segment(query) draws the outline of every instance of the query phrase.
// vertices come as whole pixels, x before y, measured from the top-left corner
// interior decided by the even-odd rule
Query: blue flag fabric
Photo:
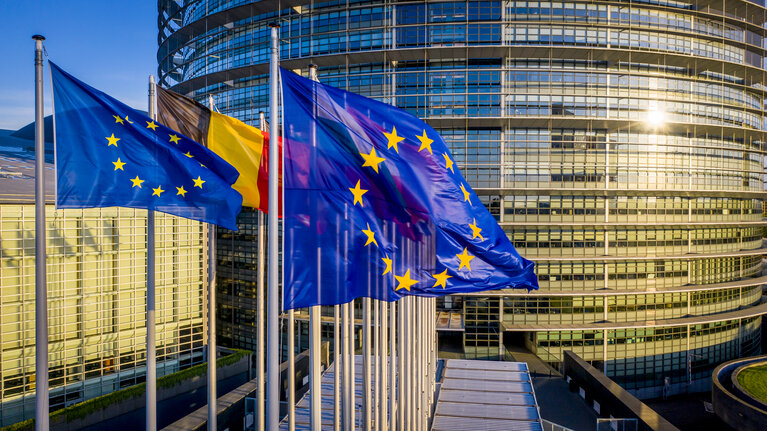
[[[242,196],[231,187],[239,175],[237,170],[214,153],[192,140],[78,80],[50,62],[54,95],[57,189],[56,204],[58,208],[81,208],[119,206],[155,210],[236,230],[236,217],[241,208]]]
[[[405,295],[432,296],[508,288],[538,289],[533,263],[519,255],[504,232],[462,176],[442,138],[426,123],[398,108],[303,78],[289,71],[281,70],[284,111],[284,309],[345,303],[359,296],[394,301]]]

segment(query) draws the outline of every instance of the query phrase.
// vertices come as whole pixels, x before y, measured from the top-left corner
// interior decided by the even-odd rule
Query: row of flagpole
[[[433,398],[436,366],[435,298],[407,297],[397,303],[390,303],[366,298],[333,307],[333,363],[334,371],[333,394],[333,423],[335,429],[348,430],[356,429],[371,430],[397,429],[402,430],[427,430]],[[266,397],[267,429],[277,429],[279,422],[279,361],[271,356],[279,351],[279,313],[276,304],[279,297],[277,250],[277,211],[269,211],[269,309],[266,326],[270,336],[267,342],[268,359],[266,380],[268,387]],[[322,430],[321,355],[321,313],[319,305],[309,308],[309,408],[310,429],[317,431]],[[279,24],[271,24],[270,75],[270,95],[271,137],[277,136],[279,120],[278,104]],[[289,430],[294,430],[296,425],[295,374],[294,366],[295,350],[294,311],[290,310],[287,317],[288,404],[287,425]],[[360,416],[357,415],[356,386],[357,367],[355,344],[356,325],[354,302],[361,306],[362,392]],[[277,175],[269,175],[269,208],[276,208]],[[277,145],[270,145],[270,172],[277,172]],[[316,65],[310,65],[310,79],[317,81]],[[316,146],[316,131],[313,127],[311,139]],[[319,260],[322,256],[318,248],[317,267],[321,268]]]
[[[355,301],[333,307],[333,423],[337,429],[350,430],[360,428],[366,430],[426,430],[433,400],[436,364],[435,300],[431,298],[407,297],[393,303],[365,298],[356,302],[361,305],[362,401],[359,418],[356,400]],[[264,214],[258,214],[257,350],[256,354],[257,392],[257,430],[277,430],[280,420],[280,347],[279,291],[278,176],[280,162],[276,137],[280,134],[278,104],[279,24],[272,24],[270,51],[270,118],[272,143],[269,147],[269,192],[268,234],[264,235]],[[42,77],[43,73],[42,36],[35,36],[36,125],[35,130],[36,165],[35,203],[36,219],[36,429],[49,430],[47,306],[45,243],[44,149]],[[146,430],[157,430],[156,348],[155,235],[155,211],[147,211]],[[215,281],[216,273],[216,227],[209,224],[208,229],[208,430],[217,430],[216,405]],[[322,429],[321,358],[321,306],[309,308],[309,350],[310,356],[309,385],[311,430]],[[294,312],[288,312],[288,428],[295,429]],[[154,79],[150,76],[148,112],[151,119],[157,119]],[[265,257],[268,256],[268,284],[264,287]],[[311,79],[316,80],[316,66],[310,68]],[[261,115],[261,130],[265,129],[266,119]],[[265,297],[267,320],[263,319]]]
[[[341,317],[333,320],[333,361],[334,373],[332,399],[333,412],[324,412],[327,418],[332,418],[333,428],[341,430],[425,430],[429,428],[431,414],[433,407],[437,366],[435,321],[436,313],[435,298],[407,297],[394,303],[364,298],[340,305]],[[322,394],[320,390],[321,375],[316,380],[310,377],[309,404],[310,430],[322,430]],[[296,429],[295,403],[288,403],[288,412],[284,424],[289,429]],[[310,367],[320,369],[319,354],[310,347]],[[362,389],[359,394],[355,388],[355,375],[361,375]],[[295,387],[289,384],[287,398],[293,400]],[[355,319],[355,303],[359,308],[361,319]],[[362,334],[358,344],[354,340],[355,334]],[[361,351],[361,363],[356,360]]]
[[[35,386],[36,405],[35,426],[37,430],[49,430],[48,329],[46,252],[45,183],[45,169],[43,82],[43,36],[35,35],[35,117],[35,276]],[[156,314],[155,225],[155,213],[149,209],[147,213],[147,259],[146,263],[147,279],[146,326],[146,401],[145,430],[157,431]],[[216,399],[215,283],[216,277],[216,225],[208,224],[208,342],[207,351],[208,373],[208,430],[217,430]],[[149,76],[148,113],[153,120],[157,120],[156,91],[154,77]],[[263,367],[259,366],[259,382],[263,382]],[[258,345],[263,350],[263,337],[259,337]],[[259,280],[263,280],[263,267],[261,267]],[[259,302],[263,303],[263,294],[259,294]],[[259,316],[263,316],[262,307],[259,307]],[[263,242],[263,234],[258,240]],[[263,249],[260,242],[259,252]]]

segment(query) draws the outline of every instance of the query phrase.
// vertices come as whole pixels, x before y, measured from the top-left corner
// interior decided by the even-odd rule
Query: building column
[[[692,284],[692,271],[693,269],[692,260],[688,260],[687,263],[688,270],[687,279],[687,284]]]
[[[499,345],[499,360],[503,360],[505,356],[504,355],[505,350],[503,342],[504,314],[504,298],[502,295],[499,299],[499,327],[498,331],[499,341],[498,339]]]
[[[742,324],[742,318],[738,320],[738,339],[737,343],[738,347],[737,356],[741,358],[742,350],[742,339],[743,335]]]
[[[603,370],[602,370],[604,375],[607,376],[608,372],[608,347],[607,349],[608,343],[608,330],[604,328],[603,333]]]

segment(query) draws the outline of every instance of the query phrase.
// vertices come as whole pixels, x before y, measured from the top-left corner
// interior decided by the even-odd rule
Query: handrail
[[[555,423],[551,421],[545,419],[541,419],[544,431],[575,431],[575,430]]]

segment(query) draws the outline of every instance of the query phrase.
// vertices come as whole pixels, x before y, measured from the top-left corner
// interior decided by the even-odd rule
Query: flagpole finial
[[[44,36],[37,34],[36,34],[32,36],[32,39],[36,40],[43,41],[46,39]]]

